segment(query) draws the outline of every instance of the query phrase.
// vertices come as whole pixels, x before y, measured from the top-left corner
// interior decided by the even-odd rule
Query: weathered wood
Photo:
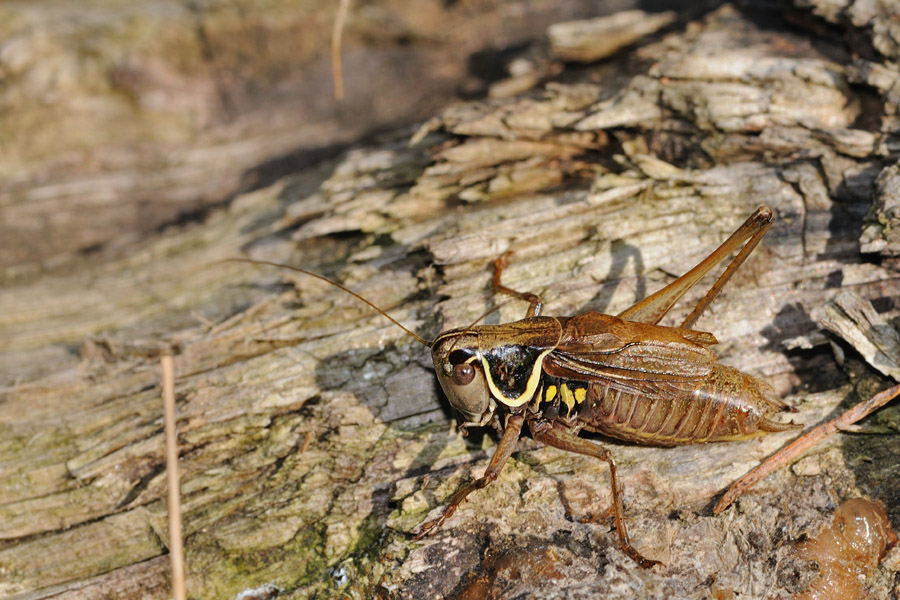
[[[844,287],[871,301],[888,322],[900,315],[900,280],[890,259],[862,258],[858,241],[879,173],[894,164],[892,133],[856,127],[873,103],[847,81],[849,54],[836,47],[825,57],[802,33],[781,27],[776,15],[749,15],[723,8],[664,37],[643,42],[627,76],[597,70],[598,81],[550,84],[533,96],[458,105],[431,119],[411,147],[402,133],[243,195],[201,224],[170,229],[153,239],[131,243],[127,258],[94,257],[84,264],[0,289],[0,375],[0,595],[18,598],[76,598],[106,594],[131,597],[166,598],[163,448],[157,353],[175,347],[189,596],[224,598],[271,582],[291,597],[686,597],[786,598],[800,588],[792,542],[823,525],[838,502],[860,493],[883,501],[895,526],[900,518],[900,490],[893,471],[899,436],[838,437],[769,479],[718,518],[708,511],[716,494],[796,434],[786,433],[740,443],[663,449],[608,443],[619,465],[633,544],[666,566],[643,571],[620,552],[606,520],[609,476],[603,463],[525,442],[495,483],[475,494],[434,537],[414,543],[407,534],[465,480],[482,471],[495,444],[489,434],[465,441],[451,432],[451,416],[431,374],[426,350],[341,291],[299,274],[216,260],[241,254],[303,266],[340,280],[427,337],[447,327],[470,323],[490,307],[490,261],[512,249],[506,284],[543,295],[547,315],[592,309],[616,313],[695,264],[761,203],[773,207],[777,221],[761,245],[696,327],[716,333],[721,360],[768,380],[799,411],[791,418],[806,425],[820,422],[881,383],[873,370],[836,364],[822,328],[826,301]],[[525,307],[513,301],[488,317],[488,322],[521,318]],[[892,576],[882,569],[871,578],[876,597],[888,597]],[[671,323],[687,314],[697,291],[674,309]],[[873,56],[870,62],[893,74],[896,65]],[[883,417],[885,429],[896,428],[896,411]],[[890,93],[874,85],[883,111]]]
[[[559,23],[548,28],[547,33],[553,56],[561,60],[588,63],[611,56],[630,44],[675,22],[677,14],[672,11],[655,14],[651,14],[638,10],[619,12],[609,16],[588,20]]]
[[[828,302],[825,309],[826,317],[822,321],[823,326],[845,340],[864,358],[866,362],[887,376],[900,382],[900,334],[881,318],[869,302],[862,301],[860,297],[848,291],[843,291]]]
[[[597,10],[591,0],[562,0],[549,4],[523,4],[514,19],[491,4],[466,6],[432,1],[410,6],[382,2],[352,11],[341,40],[346,92],[343,102],[334,104],[329,49],[336,4],[287,0],[156,0],[150,4],[121,0],[83,1],[76,5],[47,0],[0,2],[0,224],[0,266],[28,274],[59,266],[69,253],[100,248],[109,253],[122,244],[111,243],[129,232],[145,237],[166,224],[218,207],[238,192],[270,184],[284,174],[312,167],[375,131],[423,120],[448,101],[467,74],[469,56],[480,51],[492,62],[505,46],[517,46],[537,35],[560,15]],[[465,86],[476,94],[486,85],[474,76]]]

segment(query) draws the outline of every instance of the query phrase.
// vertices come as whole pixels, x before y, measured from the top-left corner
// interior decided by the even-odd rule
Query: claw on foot
[[[651,568],[657,565],[665,565],[660,561],[648,559],[643,556],[632,546],[630,544],[626,545],[621,545],[620,547],[626,555],[637,563],[641,567],[647,569]]]
[[[414,535],[414,540],[418,541],[436,532],[443,524],[455,511],[455,505],[448,505],[443,508],[440,515],[434,519],[422,523],[419,528],[419,532]]]

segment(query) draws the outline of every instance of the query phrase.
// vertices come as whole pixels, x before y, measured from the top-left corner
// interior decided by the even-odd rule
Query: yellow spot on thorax
[[[568,409],[569,415],[573,409],[575,405],[575,398],[573,393],[567,385],[563,384],[560,388],[561,401],[566,405]]]
[[[549,403],[554,399],[557,393],[557,385],[550,385],[547,389],[545,395],[545,402]]]

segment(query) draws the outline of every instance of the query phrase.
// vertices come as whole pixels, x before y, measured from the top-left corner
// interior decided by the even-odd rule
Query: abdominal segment
[[[787,407],[777,400],[768,384],[725,365],[716,365],[705,378],[680,381],[641,381],[632,386],[611,386],[596,382],[547,381],[532,403],[532,410],[538,408],[544,411],[544,417],[578,421],[585,429],[598,432],[615,438],[638,443],[665,446],[740,439],[795,427],[789,423],[780,423],[769,418],[772,413]]]

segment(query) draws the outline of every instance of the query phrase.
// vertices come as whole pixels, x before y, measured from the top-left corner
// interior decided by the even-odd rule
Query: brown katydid
[[[773,221],[772,210],[761,206],[722,244],[689,272],[616,316],[590,312],[572,317],[541,316],[542,301],[536,294],[519,292],[502,285],[501,278],[508,254],[494,261],[493,292],[513,296],[529,303],[524,320],[498,325],[476,325],[442,332],[430,343],[411,331],[369,301],[341,285],[309,271],[275,263],[245,259],[234,260],[285,267],[331,283],[369,305],[420,342],[430,347],[437,377],[451,405],[461,415],[461,428],[494,424],[503,434],[483,476],[455,491],[437,518],[422,524],[417,539],[436,531],[468,495],[494,481],[515,449],[525,423],[535,439],[547,445],[604,460],[609,464],[615,523],[621,549],[644,568],[659,562],[645,558],[631,545],[624,520],[623,494],[612,454],[603,446],[577,435],[581,429],[644,445],[670,446],[740,439],[800,427],[770,419],[775,412],[787,409],[765,382],[719,363],[708,347],[718,342],[713,334],[692,329],[693,325],[763,237]],[[734,252],[738,253],[682,323],[676,327],[658,326],[658,322],[689,289]]]

